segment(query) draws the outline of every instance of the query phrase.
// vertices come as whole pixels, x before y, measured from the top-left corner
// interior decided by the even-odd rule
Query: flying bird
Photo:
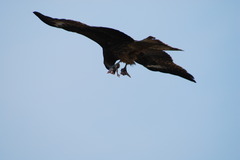
[[[110,74],[117,74],[117,76],[124,75],[130,76],[127,70],[127,65],[132,65],[136,63],[140,64],[152,71],[157,71],[171,74],[176,75],[196,83],[195,78],[184,69],[174,63],[172,58],[164,50],[177,51],[182,51],[181,49],[175,48],[168,45],[159,40],[154,37],[150,36],[140,41],[135,40],[129,36],[122,32],[111,28],[91,26],[80,22],[66,19],[61,19],[53,18],[44,15],[38,12],[33,12],[37,17],[45,23],[51,26],[64,29],[65,30],[78,33],[83,35],[89,38],[99,44],[103,49],[104,64]],[[125,63],[125,66],[121,70],[119,75],[118,71],[120,67],[120,63]]]

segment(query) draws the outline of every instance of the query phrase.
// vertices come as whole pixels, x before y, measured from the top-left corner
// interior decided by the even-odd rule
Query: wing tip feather
[[[197,83],[193,76],[190,74],[189,73],[189,77],[182,77],[184,78],[195,83]]]
[[[38,17],[43,16],[40,12],[36,11],[33,11],[34,14]]]
[[[54,27],[58,27],[61,28],[63,24],[60,20],[59,22],[58,19],[55,19],[44,15],[39,12],[35,11],[33,13],[42,21],[47,24]]]

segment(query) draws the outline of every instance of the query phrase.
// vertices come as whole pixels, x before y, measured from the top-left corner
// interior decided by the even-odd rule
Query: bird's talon
[[[120,73],[119,75],[118,70],[117,68],[116,73],[117,77],[120,77]]]
[[[118,69],[120,66],[119,62],[120,63],[119,61],[118,63],[117,63],[110,68],[107,73],[113,74],[113,76],[116,72],[117,74],[117,76],[120,77],[120,74],[118,73]]]
[[[128,73],[126,69],[127,68],[122,68],[121,71],[121,75],[125,76],[126,75],[131,78],[131,77]]]
[[[110,69],[107,73],[108,74],[113,74],[114,76],[115,72],[115,71]]]

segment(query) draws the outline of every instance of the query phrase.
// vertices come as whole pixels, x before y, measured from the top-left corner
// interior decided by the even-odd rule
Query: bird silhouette
[[[130,76],[127,70],[127,65],[132,65],[136,63],[140,64],[152,71],[157,71],[171,74],[176,75],[196,83],[193,76],[180,66],[175,64],[170,56],[165,52],[166,50],[175,51],[181,51],[181,49],[175,48],[168,45],[159,40],[154,37],[150,36],[140,41],[135,40],[129,36],[122,32],[111,28],[91,26],[80,22],[66,19],[61,19],[53,18],[44,15],[38,12],[33,12],[37,17],[45,23],[51,26],[64,29],[65,30],[78,33],[83,35],[89,38],[99,44],[103,49],[104,64],[110,74],[117,74],[117,76],[124,75]],[[118,71],[121,62],[126,64],[121,70],[119,75]]]

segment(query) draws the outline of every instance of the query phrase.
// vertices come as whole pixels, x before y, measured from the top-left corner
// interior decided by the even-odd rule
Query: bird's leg
[[[127,69],[127,64],[125,64],[125,67],[121,69],[121,73],[124,77],[126,75],[131,78],[132,77],[128,74]]]
[[[115,64],[109,69],[107,73],[113,74],[117,73],[117,76],[120,77],[120,74],[118,73],[118,69],[120,66],[120,60],[119,62]]]

